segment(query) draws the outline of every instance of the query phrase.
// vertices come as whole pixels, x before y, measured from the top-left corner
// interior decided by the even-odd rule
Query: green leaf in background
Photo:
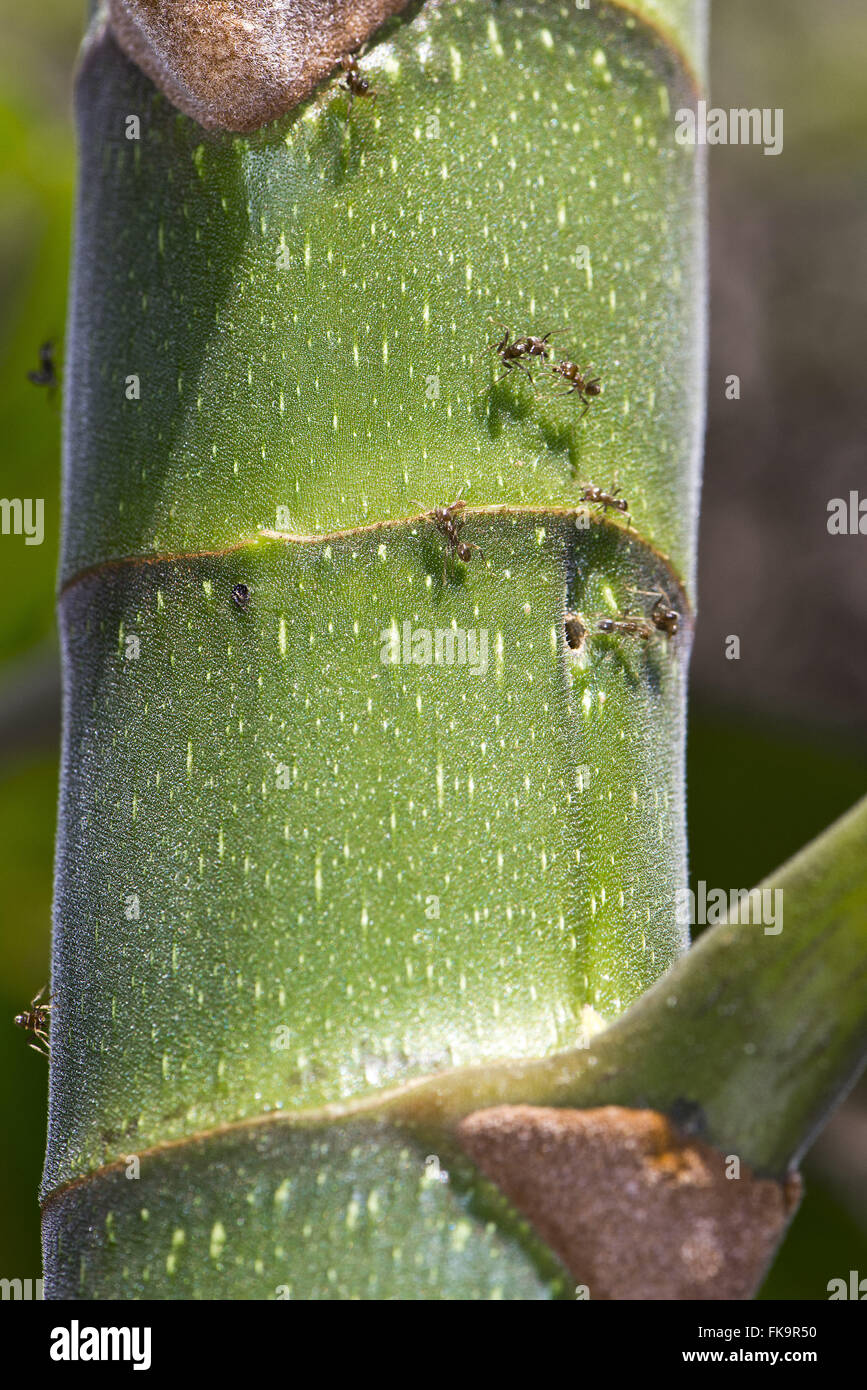
[[[18,5],[0,4],[4,41],[0,64],[0,145],[4,151],[0,175],[0,415],[3,455],[0,464],[0,497],[41,498],[44,502],[45,534],[42,545],[26,545],[20,536],[3,537],[0,547],[0,587],[9,600],[0,605],[0,663],[19,660],[40,643],[46,652],[53,648],[55,586],[60,519],[58,472],[60,433],[60,402],[26,380],[28,371],[37,368],[39,344],[54,338],[59,360],[63,358],[63,322],[70,249],[74,150],[67,114],[70,86],[68,67],[70,38],[80,26],[81,12],[52,0],[43,9],[47,32],[37,38],[41,70],[34,72],[34,39]],[[9,673],[0,669],[0,688]]]
[[[44,498],[45,537],[42,546],[25,546],[21,536],[0,536],[0,791],[0,898],[3,902],[0,1053],[0,1097],[4,1114],[0,1147],[0,1274],[35,1278],[40,1274],[38,1176],[44,1155],[47,1076],[44,1061],[31,1052],[11,1019],[49,978],[51,885],[57,795],[55,606],[60,513],[60,399],[29,383],[25,374],[36,367],[39,344],[54,336],[61,358],[67,287],[75,146],[69,117],[72,63],[80,37],[84,8],[63,0],[49,0],[35,8],[0,0],[0,322],[0,498]]]

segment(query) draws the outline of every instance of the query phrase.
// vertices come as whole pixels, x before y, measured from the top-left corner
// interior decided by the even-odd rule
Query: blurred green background
[[[867,91],[863,79],[867,10],[855,0],[830,0],[818,11],[811,0],[717,0],[712,33],[712,101],[718,104],[784,108],[785,151],[772,160],[756,149],[720,148],[710,152],[712,294],[707,466],[700,552],[700,616],[693,670],[688,768],[692,878],[714,885],[748,888],[867,791],[867,611],[858,538],[827,537],[825,502],[858,486],[861,474],[863,333],[867,234]],[[59,706],[54,605],[59,517],[60,402],[26,381],[42,341],[55,338],[62,353],[74,172],[70,79],[87,6],[84,0],[47,0],[36,7],[0,2],[0,496],[45,498],[45,544],[25,547],[21,537],[0,537],[0,1105],[0,1277],[39,1277],[40,1259],[37,1192],[44,1146],[47,1068],[11,1021],[48,977]],[[804,1166],[808,1194],[762,1293],[765,1298],[824,1299],[829,1279],[867,1268],[867,1088],[862,1084],[829,1124]],[[733,371],[741,376],[741,401],[725,401],[723,379]],[[724,659],[725,637],[741,636],[741,660]]]

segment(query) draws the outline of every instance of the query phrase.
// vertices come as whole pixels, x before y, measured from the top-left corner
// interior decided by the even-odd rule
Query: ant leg
[[[502,381],[505,377],[506,373],[516,369],[525,374],[532,383],[535,382],[527,367],[520,362],[514,359],[504,360],[504,371],[498,381]]]

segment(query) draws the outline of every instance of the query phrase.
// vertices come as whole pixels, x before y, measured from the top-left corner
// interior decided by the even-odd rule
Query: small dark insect
[[[17,1026],[34,1035],[37,1041],[29,1043],[31,1047],[42,1055],[49,1056],[48,1027],[53,995],[43,1002],[40,1002],[47,986],[43,986],[32,1000],[28,1010],[14,1017],[14,1021]]]
[[[46,386],[53,390],[58,384],[58,379],[54,354],[54,345],[50,340],[41,345],[38,353],[40,365],[38,370],[27,372],[27,379],[33,384],[39,386]]]
[[[679,1096],[672,1103],[668,1113],[673,1126],[684,1136],[692,1136],[703,1137],[707,1135],[708,1128],[707,1119],[703,1108],[700,1103]]]
[[[587,374],[591,368],[581,368],[575,363],[568,361],[562,361],[551,367],[553,373],[567,380],[571,383],[570,389],[565,394],[577,393],[584,406],[584,410],[579,418],[583,418],[589,409],[591,402],[591,398],[597,397],[603,392],[599,377],[588,378]]]
[[[564,621],[566,640],[569,647],[574,650],[580,651],[584,644],[586,633],[586,628],[580,615],[575,612],[566,612]]]
[[[677,634],[680,616],[677,610],[671,607],[669,600],[663,596],[657,600],[651,612],[651,620],[657,629],[664,632],[668,638],[673,638]]]
[[[468,562],[475,551],[479,552],[484,560],[484,554],[478,545],[460,540],[459,534],[464,521],[457,514],[467,506],[466,501],[459,495],[452,504],[445,506],[437,506],[429,513],[437,529],[445,538],[447,545],[447,551],[443,561],[443,583],[446,583],[446,561],[448,554],[454,554],[463,562]],[[417,503],[424,511],[424,504]]]
[[[376,100],[376,92],[370,89],[369,79],[362,75],[355,55],[347,55],[341,59],[340,65],[345,75],[345,80],[339,85],[349,93],[349,99],[347,113],[347,120],[352,110],[352,106],[356,97],[366,98]]]
[[[502,381],[507,373],[516,367],[526,375],[531,382],[534,380],[528,368],[520,359],[538,357],[546,361],[551,348],[549,341],[551,334],[547,333],[541,337],[530,335],[521,335],[510,341],[510,329],[504,328],[501,339],[488,345],[488,351],[495,351],[505,369],[497,381]]]
[[[632,589],[632,592],[644,594],[656,600],[650,613],[650,619],[656,629],[665,633],[667,637],[672,638],[677,634],[679,625],[680,615],[677,609],[673,607],[668,596],[663,590],[647,591]]]
[[[240,582],[235,584],[232,590],[232,598],[237,607],[243,610],[249,606],[251,595],[249,587],[245,584]]]
[[[584,485],[579,501],[587,501],[601,506],[604,512],[612,508],[628,514],[629,508],[627,500],[617,495],[620,491],[619,486],[615,486],[610,493],[592,484]]]
[[[603,617],[596,620],[596,630],[601,633],[623,636],[634,636],[646,641],[653,635],[653,628],[641,617],[636,615],[622,614],[616,619]]]

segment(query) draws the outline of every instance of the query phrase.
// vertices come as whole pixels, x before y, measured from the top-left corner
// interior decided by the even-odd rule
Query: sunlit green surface
[[[690,94],[677,59],[656,35],[616,9],[582,12],[565,5],[500,6],[481,1],[428,9],[371,50],[363,64],[377,93],[376,103],[356,102],[351,118],[336,79],[294,114],[250,137],[210,136],[176,112],[108,46],[94,52],[80,91],[82,188],[69,402],[70,439],[64,576],[107,556],[209,549],[254,537],[264,525],[308,534],[399,516],[464,493],[474,504],[576,502],[582,481],[610,487],[618,476],[638,528],[690,573],[703,377],[698,286],[702,270],[695,150],[675,144],[672,108]],[[577,399],[546,369],[535,390],[518,371],[492,390],[500,366],[486,348],[504,324],[516,334],[552,332],[555,356],[597,365],[605,390],[583,421]],[[141,117],[141,139],[124,138],[130,112]]]
[[[142,1146],[268,1110],[299,1109],[355,1096],[433,1070],[496,1057],[539,1055],[570,1045],[589,1005],[598,1021],[615,1016],[660,974],[686,942],[669,909],[683,872],[681,769],[665,738],[679,718],[684,647],[661,636],[629,646],[591,635],[580,657],[567,648],[562,625],[569,573],[569,605],[606,612],[605,592],[651,583],[642,549],[617,530],[577,528],[574,517],[495,517],[465,525],[486,558],[442,572],[443,545],[430,523],[303,547],[272,539],[222,558],[115,568],[70,588],[63,602],[66,654],[72,672],[57,909],[54,1122],[46,1188],[115,1156],[132,1137]],[[238,581],[249,588],[249,606],[240,610],[231,595]]]

